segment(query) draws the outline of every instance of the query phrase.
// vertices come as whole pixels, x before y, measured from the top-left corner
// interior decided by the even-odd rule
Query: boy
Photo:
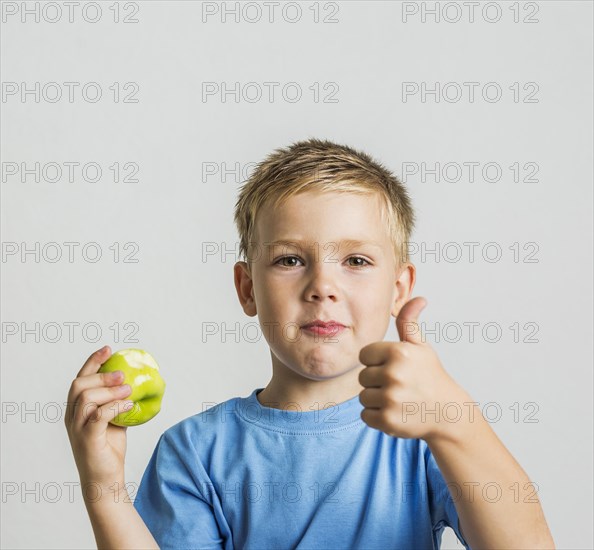
[[[550,548],[554,546],[538,499],[521,498],[509,488],[516,484],[523,496],[534,492],[527,476],[496,436],[468,394],[446,372],[419,330],[417,319],[426,302],[421,298],[410,299],[417,274],[405,251],[414,225],[414,214],[405,188],[388,170],[365,153],[326,141],[311,139],[276,151],[258,166],[241,191],[234,211],[243,260],[234,265],[234,283],[244,313],[257,317],[270,349],[273,373],[269,385],[181,421],[162,434],[144,474],[134,504],[109,497],[86,502],[99,547],[130,548],[257,548],[261,549],[438,548],[444,527],[449,525],[466,548]],[[82,482],[123,488],[125,429],[106,424],[120,410],[108,411],[130,393],[114,394],[122,379],[102,377],[95,372],[108,357],[104,350],[91,356],[73,383],[68,400],[78,402],[69,432]],[[106,408],[86,423],[80,410],[91,401]],[[392,315],[401,342],[382,342]]]

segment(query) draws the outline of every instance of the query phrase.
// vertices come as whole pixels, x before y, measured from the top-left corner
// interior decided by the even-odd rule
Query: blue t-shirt
[[[395,438],[368,426],[359,416],[363,408],[358,395],[340,404],[321,404],[318,410],[285,410],[261,405],[256,396],[263,388],[257,388],[248,397],[231,399],[177,423],[162,434],[144,473],[133,505],[162,549],[390,549],[439,548],[444,527],[450,526],[465,547],[469,548],[460,533],[456,508],[433,456],[424,440]]]

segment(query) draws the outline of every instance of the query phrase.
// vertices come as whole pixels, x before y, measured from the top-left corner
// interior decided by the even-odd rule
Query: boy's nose
[[[331,265],[317,265],[312,268],[312,274],[305,291],[305,300],[322,300],[328,298],[336,300],[338,296],[338,292],[336,282],[336,275],[331,273],[332,271]]]

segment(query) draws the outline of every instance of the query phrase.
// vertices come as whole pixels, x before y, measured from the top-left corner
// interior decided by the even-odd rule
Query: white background
[[[481,162],[473,182],[466,175],[437,182],[434,175],[410,174],[406,179],[419,220],[412,241],[431,249],[447,245],[448,257],[416,253],[417,294],[427,297],[421,319],[427,331],[452,322],[448,333],[433,341],[446,369],[488,412],[501,418],[491,424],[536,485],[557,548],[592,548],[592,4],[586,1],[494,2],[486,14],[477,7],[473,23],[462,2],[449,8],[437,23],[434,15],[420,13],[434,4],[374,1],[317,2],[321,22],[314,23],[314,2],[299,2],[303,13],[294,23],[295,8],[284,15],[278,7],[271,23],[265,10],[258,22],[255,7],[223,21],[219,13],[202,19],[214,3],[140,1],[119,9],[138,23],[114,23],[114,2],[100,2],[102,17],[95,24],[96,10],[82,1],[70,23],[64,4],[61,20],[45,3],[25,2],[27,8],[40,11],[23,22],[20,3],[2,2],[1,79],[20,91],[2,98],[2,170],[9,171],[12,164],[99,163],[104,175],[98,182],[85,181],[79,169],[70,183],[66,172],[59,182],[19,174],[2,178],[1,395],[2,548],[91,548],[95,545],[62,417],[69,385],[90,353],[108,343],[113,351],[127,347],[145,348],[158,360],[167,383],[162,412],[149,423],[128,430],[127,481],[137,485],[161,432],[208,406],[265,386],[271,374],[269,349],[254,323],[258,320],[244,316],[232,280],[238,237],[231,217],[240,184],[249,175],[249,164],[263,159],[272,150],[309,137],[324,138],[365,150],[401,177],[405,166]],[[403,83],[438,84],[454,97],[457,85],[464,92],[459,102],[413,94],[404,102]],[[59,83],[65,97],[53,103],[42,94],[21,96],[21,85]],[[138,183],[113,182],[112,164],[136,163]],[[256,89],[245,83],[279,82],[274,100],[248,101]],[[204,82],[232,88],[237,81],[248,96],[201,95]],[[109,86],[137,83],[136,103],[116,101]],[[84,83],[99,82],[103,95],[95,104],[81,96]],[[298,83],[303,97],[290,103],[279,92],[286,82]],[[103,255],[97,263],[81,257],[87,242],[100,244]],[[502,169],[499,181],[485,181],[480,168],[490,161]],[[481,94],[485,84],[494,83],[503,91],[500,101],[486,101]],[[499,341],[489,342],[480,332],[487,322],[502,328]],[[213,165],[232,170],[238,162],[244,173],[204,174]],[[208,322],[232,332],[202,337]],[[138,327],[136,342],[125,340],[124,323]],[[479,82],[473,103],[463,82]],[[463,323],[480,322],[472,342]],[[462,242],[478,242],[474,262]],[[72,104],[64,82],[78,82]],[[66,242],[80,243],[70,264]],[[482,255],[501,249],[501,258],[490,263]],[[52,264],[56,249],[46,243],[59,243],[64,256]],[[509,166],[520,163],[520,182],[515,182]],[[459,547],[450,531],[444,537],[446,547]],[[228,250],[228,254],[204,256],[204,249]],[[40,260],[21,249],[39,246]],[[316,103],[310,86],[319,83],[321,95]],[[539,172],[531,175],[522,167],[533,162]],[[120,243],[120,261],[114,261],[114,243]],[[77,323],[71,340],[65,323]],[[518,83],[520,95],[515,102],[511,87]],[[90,324],[103,330],[98,342]],[[392,325],[385,339],[398,339]],[[334,89],[335,104],[323,100]],[[518,343],[510,326],[519,326]]]

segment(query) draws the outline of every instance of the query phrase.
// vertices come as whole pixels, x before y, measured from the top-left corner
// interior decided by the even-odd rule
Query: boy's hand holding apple
[[[425,342],[417,323],[418,315],[427,304],[423,298],[417,297],[405,303],[395,321],[401,342],[375,342],[362,348],[359,355],[360,363],[368,366],[359,373],[359,382],[365,389],[361,391],[359,398],[364,408],[360,416],[366,424],[395,437],[428,439],[445,436],[454,435],[464,422],[449,422],[443,415],[444,406],[451,403],[458,404],[457,410],[465,411],[465,404],[473,403],[470,395],[450,377],[443,367],[435,351]],[[436,416],[437,409],[439,421]]]
[[[72,383],[69,391],[65,419],[66,427],[83,487],[83,493],[86,497],[86,484],[98,484],[102,492],[119,491],[124,488],[124,461],[126,449],[126,426],[141,424],[149,420],[159,412],[165,385],[158,372],[158,367],[152,357],[141,350],[123,350],[111,355],[107,346],[91,354]]]
[[[123,373],[98,373],[100,366],[110,355],[107,346],[92,354],[84,364],[70,388],[65,417],[65,423],[76,463],[82,483],[98,483],[101,488],[107,491],[116,483],[124,484],[124,460],[126,449],[126,429],[112,425],[108,422],[124,409],[125,399],[131,392],[130,386],[123,384],[124,378]]]

